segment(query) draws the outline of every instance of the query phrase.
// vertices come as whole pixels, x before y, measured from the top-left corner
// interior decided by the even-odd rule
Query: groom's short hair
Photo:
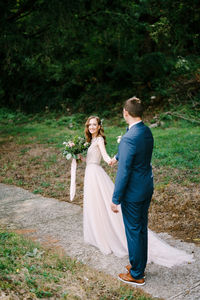
[[[125,101],[124,108],[129,114],[130,115],[133,117],[140,117],[141,119],[143,112],[143,108],[142,103],[140,99],[134,96],[135,97],[129,98],[129,99]]]

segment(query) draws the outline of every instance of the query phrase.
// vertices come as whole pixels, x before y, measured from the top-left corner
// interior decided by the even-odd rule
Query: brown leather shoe
[[[125,266],[125,267],[130,274],[130,270],[132,266],[130,265],[129,265]],[[143,274],[143,278],[147,277],[146,276],[144,272]]]
[[[128,265],[124,267],[126,268],[129,273],[131,271],[129,270],[133,267],[131,265]]]
[[[145,285],[145,281],[144,278],[140,279],[134,279],[131,275],[130,273],[125,274],[123,273],[122,273],[118,275],[119,280],[120,280],[126,283],[133,285],[141,286]]]

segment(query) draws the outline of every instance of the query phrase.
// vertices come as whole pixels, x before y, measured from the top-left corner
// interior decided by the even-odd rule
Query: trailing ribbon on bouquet
[[[75,195],[76,189],[76,170],[77,164],[76,159],[73,158],[71,164],[71,177],[70,192],[70,201],[73,201]]]

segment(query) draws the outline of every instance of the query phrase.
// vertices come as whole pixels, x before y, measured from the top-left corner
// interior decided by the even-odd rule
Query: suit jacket
[[[153,177],[152,173],[151,160],[153,148],[153,137],[151,132],[149,128],[142,122],[132,126],[128,132],[123,136],[119,145],[118,152],[116,158],[118,161],[118,168],[115,183],[115,187],[113,195],[112,202],[119,205],[122,201],[133,202],[145,201],[146,197],[151,196],[153,189]]]

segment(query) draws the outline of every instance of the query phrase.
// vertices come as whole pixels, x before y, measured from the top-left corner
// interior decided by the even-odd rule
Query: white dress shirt
[[[135,122],[130,125],[129,124],[129,129],[133,126],[143,121],[141,120],[136,122]]]

